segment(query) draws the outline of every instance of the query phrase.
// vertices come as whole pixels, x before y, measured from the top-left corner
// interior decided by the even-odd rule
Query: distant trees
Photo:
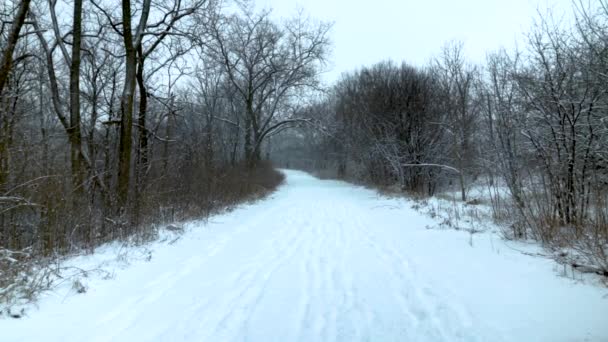
[[[203,34],[201,44],[215,63],[221,65],[235,93],[244,106],[243,118],[245,153],[245,157],[252,166],[261,159],[261,147],[266,138],[274,132],[300,120],[289,116],[290,107],[304,91],[315,88],[319,82],[318,78],[328,54],[329,41],[327,35],[330,25],[321,23],[317,25],[300,14],[287,22],[281,27],[269,18],[269,11],[256,14],[245,8],[244,16],[236,15],[227,17],[219,16],[213,18]]]
[[[481,135],[480,143],[483,147],[481,149],[481,162],[484,172],[494,181],[494,176],[499,176],[504,182],[518,207],[524,208],[523,189],[523,177],[526,172],[525,165],[531,162],[534,157],[527,150],[524,137],[521,133],[521,126],[525,119],[525,115],[519,95],[517,83],[513,76],[513,70],[518,70],[519,56],[512,57],[503,50],[488,56],[485,80],[478,89],[480,98],[480,129],[487,133]]]
[[[463,54],[463,45],[459,43],[450,43],[444,47],[441,57],[434,63],[432,71],[438,83],[438,90],[441,94],[436,98],[441,104],[441,110],[446,116],[442,123],[450,137],[451,145],[451,161],[458,171],[458,179],[460,186],[461,200],[466,202],[467,180],[469,175],[473,172],[476,146],[474,140],[478,122],[478,100],[475,93],[475,87],[478,77],[476,69],[466,64]]]
[[[326,175],[329,169],[336,176],[382,186],[396,185],[408,192],[432,195],[437,187],[447,188],[456,181],[462,202],[466,201],[469,185],[481,177],[493,190],[494,217],[506,221],[507,235],[514,238],[535,238],[552,248],[570,247],[572,263],[587,262],[608,271],[608,95],[606,79],[608,72],[608,3],[602,1],[589,7],[577,4],[577,23],[573,29],[563,29],[552,23],[551,17],[541,18],[537,26],[529,35],[524,52],[511,53],[500,51],[489,55],[485,66],[472,66],[464,60],[462,43],[448,43],[440,55],[427,69],[384,62],[346,74],[334,87],[327,97],[310,107],[308,114],[321,128],[322,138],[311,143],[309,158],[318,160],[307,165],[320,165]],[[297,163],[284,152],[278,160],[292,164]],[[333,162],[327,163],[318,153],[333,156]]]
[[[432,194],[436,186],[437,178],[441,171],[458,172],[456,168],[450,166],[450,160],[445,157],[446,143],[446,128],[443,124],[447,116],[439,110],[437,81],[431,72],[414,68],[405,64],[396,65],[387,61],[345,76],[337,83],[328,100],[329,105],[317,105],[318,109],[327,111],[324,120],[334,117],[335,122],[331,124],[330,140],[336,142],[327,144],[328,151],[323,151],[335,156],[334,164],[341,176],[353,175],[378,184],[389,184],[396,183],[404,190],[425,192]]]

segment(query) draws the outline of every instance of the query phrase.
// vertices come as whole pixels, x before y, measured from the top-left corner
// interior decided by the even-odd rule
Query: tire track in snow
[[[298,252],[304,241],[296,229],[291,229],[287,223],[273,240],[261,248],[261,252],[240,270],[232,283],[237,286],[229,290],[232,295],[221,303],[210,303],[213,309],[223,313],[215,323],[208,323],[203,325],[215,327],[205,340],[235,340],[238,336],[245,337],[247,325],[261,298],[265,293],[265,288],[274,273],[290,260],[292,256]]]
[[[315,247],[313,255],[313,265],[312,269],[315,282],[313,295],[308,299],[312,301],[311,306],[317,303],[317,306],[311,315],[308,319],[312,321],[312,325],[314,336],[319,336],[322,341],[327,341],[327,313],[326,309],[330,304],[325,302],[324,294],[326,290],[326,280],[324,276],[323,263],[324,265],[323,250],[328,247],[325,247],[327,235],[323,233],[323,229],[320,225],[316,225],[313,230],[314,231],[314,235],[313,239]],[[320,306],[319,303],[326,303],[327,305]],[[317,215],[320,211],[316,211]]]
[[[364,333],[369,325],[363,321],[365,315],[357,309],[356,289],[353,278],[353,266],[351,258],[353,254],[353,243],[357,236],[348,230],[346,223],[349,219],[349,214],[342,206],[332,207],[323,202],[308,209],[319,217],[317,225],[307,230],[308,245],[306,259],[300,269],[303,273],[303,278],[307,280],[303,297],[300,301],[298,336],[299,341],[321,340],[326,341],[361,340]]]
[[[346,340],[361,340],[361,334],[360,327],[364,322],[355,322],[355,317],[360,318],[355,309],[355,288],[351,270],[353,266],[350,262],[349,257],[353,250],[353,234],[347,234],[343,218],[347,217],[347,213],[341,205],[339,220],[334,223],[336,235],[336,250],[340,252],[338,268],[334,269],[333,278],[335,288],[335,292],[339,301],[337,305],[336,325],[335,339],[343,341]]]
[[[380,242],[372,237],[369,227],[373,226],[360,216],[357,222],[361,222],[359,230],[374,249],[385,267],[392,275],[391,279],[399,281],[392,284],[400,306],[403,313],[415,323],[409,327],[412,331],[416,331],[418,336],[408,336],[415,339],[423,336],[426,340],[441,341],[486,341],[490,339],[494,341],[502,340],[495,333],[480,336],[472,331],[480,331],[479,326],[474,329],[471,317],[464,308],[447,305],[448,301],[436,292],[432,290],[430,285],[417,273],[410,260],[404,257],[394,246],[392,242],[384,241]],[[425,334],[419,335],[420,329],[424,330]],[[439,285],[432,287],[440,289]]]
[[[324,286],[322,291],[325,312],[324,313],[324,332],[323,336],[325,341],[336,341],[336,332],[337,308],[338,304],[336,301],[338,294],[334,277],[335,271],[335,258],[340,250],[335,235],[337,230],[333,219],[326,208],[322,211],[322,231],[320,232],[324,238],[324,245],[321,250],[320,259],[321,273]]]
[[[327,209],[318,204],[302,204],[303,208],[323,218],[316,220],[317,224],[312,224],[307,218],[304,226],[308,246],[306,256],[300,271],[305,273],[301,275],[306,281],[304,293],[299,302],[300,307],[297,322],[297,341],[309,341],[316,338],[325,341],[335,340],[332,336],[332,313],[329,309],[334,306],[332,302],[334,291],[332,277],[331,259],[329,258],[328,251],[336,251],[336,242],[331,240],[332,226],[327,224],[328,220]]]
[[[247,222],[239,225],[227,234],[222,234],[209,248],[204,250],[203,255],[196,255],[183,260],[176,260],[179,266],[154,278],[143,286],[143,291],[140,291],[134,296],[97,320],[95,325],[101,328],[112,322],[112,333],[104,338],[111,336],[113,340],[118,338],[122,332],[127,331],[136,326],[140,315],[131,309],[138,305],[152,305],[158,300],[175,293],[180,284],[188,283],[199,279],[189,279],[190,275],[199,271],[230,244],[234,240],[247,233],[259,225],[263,225],[268,218],[283,213],[288,208],[287,204],[282,204],[271,209],[257,213]],[[194,314],[178,325],[185,327],[188,323],[199,321],[194,313],[204,311],[212,304],[213,298],[204,297],[185,310]],[[272,250],[272,248],[263,247],[262,251]],[[264,265],[259,265],[261,270]],[[194,241],[188,241],[191,245]],[[282,232],[288,231],[283,228]]]
[[[307,240],[309,241],[306,256],[302,263],[301,272],[302,272],[301,276],[304,280],[304,291],[299,302],[299,314],[297,315],[296,326],[297,332],[296,336],[298,341],[306,341],[304,333],[310,329],[312,324],[309,318],[311,315],[311,298],[317,291],[316,282],[317,284],[316,275],[313,271],[315,255],[314,251],[318,245],[314,239],[313,227],[305,226],[301,233],[306,235]]]

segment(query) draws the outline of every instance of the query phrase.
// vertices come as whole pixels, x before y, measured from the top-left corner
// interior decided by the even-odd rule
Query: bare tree
[[[9,36],[0,61],[0,96],[1,96],[7,80],[8,79],[13,61],[13,54],[19,38],[21,30],[25,22],[31,0],[21,0],[19,3],[18,9],[10,29]]]
[[[434,70],[440,83],[442,94],[441,98],[443,105],[443,109],[446,113],[444,124],[452,138],[454,160],[456,167],[459,171],[459,182],[462,201],[466,201],[467,179],[471,172],[474,165],[472,165],[474,149],[473,142],[473,134],[477,120],[477,104],[474,97],[474,83],[477,76],[477,70],[473,67],[467,65],[464,59],[462,43],[450,42],[443,49],[442,56],[434,64]]]
[[[201,43],[213,59],[222,65],[237,94],[245,104],[245,111],[243,115],[245,130],[245,150],[246,158],[253,165],[261,158],[261,144],[268,135],[284,126],[303,121],[298,118],[289,117],[286,109],[295,102],[293,97],[299,92],[317,86],[318,77],[328,52],[328,40],[327,35],[330,25],[322,23],[314,24],[300,14],[281,27],[271,21],[268,12],[254,14],[246,7],[242,16],[233,15],[228,17],[220,16],[211,19],[204,39]]]
[[[73,185],[74,183],[76,193],[83,194],[84,178],[84,165],[81,165],[82,141],[81,124],[80,87],[81,57],[82,33],[82,11],[83,5],[82,0],[74,0],[72,42],[69,89],[70,99],[69,108],[70,114],[68,134],[71,138],[71,154],[72,174],[74,178]]]

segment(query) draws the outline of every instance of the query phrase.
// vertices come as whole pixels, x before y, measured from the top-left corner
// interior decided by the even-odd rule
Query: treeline
[[[297,95],[316,88],[328,51],[328,25],[300,15],[280,22],[271,18],[269,11],[257,12],[251,3],[237,5],[211,0],[179,0],[164,2],[122,0],[118,2],[90,0],[56,1],[8,0],[0,4],[0,48],[2,52],[0,70],[0,267],[3,280],[13,266],[9,263],[25,254],[29,257],[60,254],[90,248],[109,240],[128,237],[145,238],[154,233],[153,224],[203,216],[276,187],[282,177],[263,157],[262,149],[270,136],[303,120],[293,116],[299,104]]]
[[[577,21],[573,27],[563,28],[542,17],[520,52],[501,51],[488,55],[486,65],[473,65],[465,60],[461,43],[448,43],[432,64],[422,68],[385,62],[343,75],[328,96],[306,109],[305,113],[321,128],[315,133],[300,133],[300,139],[293,135],[276,157],[281,163],[379,186],[397,185],[404,191],[431,196],[439,190],[457,187],[461,201],[468,201],[467,193],[471,184],[483,178],[490,187],[495,217],[503,221],[509,237],[538,240],[552,248],[571,247],[578,261],[600,266],[608,272],[608,2],[596,7],[575,7]],[[294,145],[305,150],[295,160],[290,150]]]

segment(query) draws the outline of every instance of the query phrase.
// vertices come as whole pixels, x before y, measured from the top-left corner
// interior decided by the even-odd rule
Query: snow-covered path
[[[113,280],[89,279],[87,294],[65,296],[65,293],[50,295],[41,301],[39,310],[33,310],[23,320],[0,319],[0,341],[387,341],[608,341],[608,300],[605,289],[558,276],[551,261],[523,255],[508,248],[492,234],[479,234],[471,247],[467,233],[424,228],[436,223],[411,209],[405,200],[380,198],[372,191],[335,181],[321,181],[298,171],[286,171],[287,183],[268,199],[213,218],[208,224],[192,228],[175,244],[155,244],[151,260],[139,260],[127,268],[117,270]]]

